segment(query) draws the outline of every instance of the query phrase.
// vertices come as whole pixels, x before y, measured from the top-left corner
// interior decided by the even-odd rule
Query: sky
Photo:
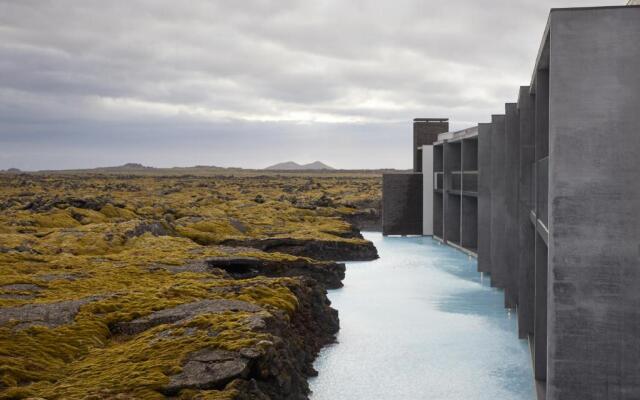
[[[622,5],[627,0],[392,0],[113,0],[0,0],[0,169],[17,168],[24,170],[87,168],[119,165],[130,162],[159,167],[207,165],[259,168],[290,159],[302,163],[320,160],[337,168],[411,168],[412,119],[418,117],[448,117],[454,130],[489,121],[490,115],[503,112],[505,102],[515,102],[519,86],[528,85],[550,8],[581,6]]]

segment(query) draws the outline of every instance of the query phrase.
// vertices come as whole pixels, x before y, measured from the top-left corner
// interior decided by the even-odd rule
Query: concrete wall
[[[416,118],[413,122],[413,147],[412,151],[413,155],[413,168],[414,172],[420,172],[422,167],[422,157],[420,147],[423,145],[430,145],[437,141],[438,134],[446,132],[449,130],[449,123],[447,118]]]
[[[505,176],[504,172],[505,166],[505,115],[493,115],[491,125],[491,228],[491,285],[497,287],[504,288],[506,280],[506,250],[505,246],[506,240],[506,229],[504,216],[506,212],[505,185]]]
[[[534,161],[534,99],[529,86],[524,86],[520,88],[518,99],[519,131],[520,140],[519,147],[520,156],[519,160],[518,197],[518,237],[519,241],[518,264],[518,333],[520,338],[526,338],[532,336],[534,332],[535,257],[535,227],[531,222],[530,213],[533,208],[532,193],[533,178],[532,173],[532,165]]]
[[[552,12],[550,20],[550,97],[549,134],[550,146],[549,181],[548,371],[547,400],[640,399],[640,189],[640,60],[640,8],[623,7],[613,9],[557,10]]]
[[[433,182],[434,177],[433,170],[434,166],[433,151],[433,145],[422,145],[422,154],[423,194],[422,199],[423,215],[422,219],[423,223],[422,235],[432,236],[434,228],[433,225],[434,220],[433,216],[434,212],[434,201],[433,191],[434,187]]]
[[[518,227],[518,201],[520,142],[519,132],[520,128],[517,104],[508,102],[505,106],[505,166],[504,170],[505,188],[505,212],[504,216],[505,222],[505,240],[504,244],[506,276],[505,286],[505,305],[509,308],[515,308],[518,303],[519,232]]]
[[[493,115],[490,124],[478,124],[478,200],[455,184],[455,171],[465,167],[464,150],[457,143],[465,136],[443,135],[444,144],[438,144],[434,164],[445,172],[443,193],[433,193],[434,225],[452,243],[473,246],[473,238],[465,236],[477,229],[478,271],[490,273],[492,285],[505,289],[505,305],[517,308],[519,336],[530,340],[538,398],[549,400],[640,400],[640,183],[640,45],[640,7],[620,7],[552,9],[530,86],[520,87],[517,104],[506,104],[505,115]],[[417,215],[423,211],[416,196],[427,196],[428,191],[422,192],[420,174],[384,175],[384,207],[398,211],[383,213],[389,234],[416,234],[423,228]],[[476,206],[477,226],[464,221],[473,220]]]
[[[478,272],[491,273],[491,208],[491,195],[492,173],[491,168],[492,164],[491,149],[491,124],[487,123],[480,123],[478,126],[478,167],[479,171],[478,184]]]
[[[382,217],[382,231],[384,235],[422,235],[423,229],[422,219],[423,183],[423,177],[421,173],[397,173],[395,174],[383,174]]]

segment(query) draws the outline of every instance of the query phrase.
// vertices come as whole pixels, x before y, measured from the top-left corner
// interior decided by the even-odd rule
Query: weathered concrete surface
[[[533,205],[531,198],[532,192],[532,164],[534,160],[534,100],[527,85],[520,88],[518,103],[520,130],[519,128],[520,143],[518,217],[519,256],[518,277],[518,329],[519,337],[523,339],[533,334],[534,312],[535,268],[535,231],[530,219],[530,215]]]
[[[434,217],[433,218],[434,210],[434,206],[433,202],[434,198],[433,192],[434,184],[433,180],[434,178],[433,170],[434,166],[433,147],[432,145],[422,145],[422,162],[423,184],[423,229],[422,234],[428,236],[433,235]]]
[[[637,40],[640,36],[640,7],[552,11],[550,20],[551,53],[549,130],[550,136],[549,238],[548,371],[547,400],[607,399],[627,400],[640,398],[640,240],[640,161],[640,47]]]
[[[504,216],[506,207],[505,196],[505,176],[504,172],[505,166],[505,115],[493,115],[491,126],[491,239],[491,285],[500,288],[504,288],[506,281],[506,256],[505,252],[506,232],[505,222],[504,218],[498,216]]]
[[[452,189],[460,191],[462,187],[454,185],[454,178],[453,171],[461,171],[461,143],[456,143],[446,142],[444,145],[444,158],[445,186],[447,193],[444,198],[444,238],[446,242],[449,242],[460,245],[461,225],[460,226],[461,211],[461,205],[460,194],[451,193]],[[457,175],[458,179],[461,176]]]
[[[461,245],[467,249],[477,253],[478,215],[478,206],[476,197],[466,196],[461,196]]]
[[[534,333],[533,347],[534,377],[539,380],[546,380],[547,375],[548,327],[547,321],[548,315],[547,311],[548,283],[548,253],[547,246],[536,227],[535,240],[535,268]],[[540,160],[548,156],[548,151],[549,75],[548,70],[540,70],[536,72],[535,121],[535,153],[536,165],[540,164]],[[536,204],[535,208],[537,220],[540,221],[541,209],[546,209],[546,196],[541,196],[541,192],[547,193],[547,176],[541,175],[537,165],[535,172],[536,179],[535,188]]]
[[[395,173],[393,174],[383,174],[382,213],[382,231],[384,235],[421,235],[423,227],[422,222],[422,197],[423,193],[421,173]]]
[[[491,223],[492,219],[491,212],[491,195],[492,173],[491,169],[492,165],[491,156],[491,124],[487,123],[480,123],[478,126],[478,164],[479,171],[478,192],[478,272],[491,273]]]
[[[518,211],[519,161],[520,155],[519,146],[520,142],[519,137],[519,132],[520,128],[517,104],[508,102],[505,106],[505,167],[504,171],[505,177],[505,213],[504,215],[506,240],[504,244],[506,273],[507,273],[505,284],[505,306],[509,308],[515,308],[518,304],[518,284],[519,248]]]
[[[415,118],[413,122],[413,147],[412,151],[413,157],[413,172],[422,172],[422,161],[421,152],[418,148],[424,145],[430,145],[437,141],[438,134],[450,131],[449,130],[449,123],[447,118]]]

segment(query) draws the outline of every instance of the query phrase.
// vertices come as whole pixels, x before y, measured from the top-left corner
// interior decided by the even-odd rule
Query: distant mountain
[[[280,163],[265,168],[265,170],[334,170],[334,168],[323,163],[319,161],[317,161],[307,164],[299,164],[295,162],[291,161]]]

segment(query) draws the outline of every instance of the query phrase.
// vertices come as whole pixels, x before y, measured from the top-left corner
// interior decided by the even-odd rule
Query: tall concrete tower
[[[413,121],[413,172],[422,172],[422,151],[421,149],[423,145],[430,145],[436,141],[438,134],[450,131],[449,130],[449,125],[448,118],[415,118]]]

